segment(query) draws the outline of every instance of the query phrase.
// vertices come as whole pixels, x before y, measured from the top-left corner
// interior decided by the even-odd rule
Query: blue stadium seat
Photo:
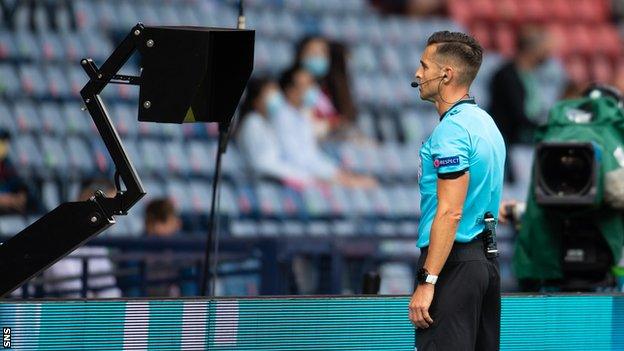
[[[349,190],[342,186],[338,185],[333,185],[331,188],[331,196],[330,203],[334,214],[341,216],[348,216],[353,210],[351,199],[349,192]]]
[[[83,44],[86,50],[83,54],[84,57],[88,57],[93,59],[99,64],[103,63],[105,59],[109,57],[112,52],[114,48],[110,40],[99,30],[80,31],[80,35]],[[130,27],[124,28],[124,30],[128,30],[133,26],[128,26]],[[86,78],[86,73],[85,75],[83,71],[83,73]]]
[[[185,176],[191,174],[191,168],[188,155],[185,151],[185,147],[183,141],[168,141],[163,144],[164,150],[164,154],[158,156],[166,158],[169,173],[181,176]]]
[[[63,47],[64,55],[64,60],[70,63],[74,63],[77,67],[79,60],[83,58],[87,51],[84,45],[80,36],[75,32],[64,32],[59,38]]]
[[[80,103],[74,102],[70,102],[62,105],[61,110],[61,114],[64,121],[65,121],[67,133],[72,134],[88,135],[91,133],[92,129],[93,122],[90,116],[86,111],[82,111]]]
[[[14,119],[12,110],[9,107],[8,103],[3,100],[0,100],[0,128],[10,132],[13,136],[17,134],[18,130],[17,126]]]
[[[60,136],[65,136],[67,127],[65,122],[61,115],[60,109],[58,104],[49,102],[44,102],[39,105],[39,114],[41,118],[42,125],[42,131],[47,134],[52,134]]]
[[[129,138],[134,138],[137,136],[139,127],[137,120],[136,113],[129,104],[113,104],[110,110],[110,115],[115,127],[122,138],[126,139]]]
[[[41,49],[42,57],[46,61],[59,61],[65,59],[66,56],[64,51],[64,47],[58,35],[54,34],[50,32],[39,32],[37,40],[39,45]]]
[[[274,184],[266,182],[260,182],[256,188],[256,192],[259,204],[260,213],[262,216],[283,217],[285,212],[283,206],[283,204],[281,200],[280,189]]]
[[[142,173],[143,171],[143,157],[141,152],[138,147],[137,140],[133,139],[126,139],[122,141],[122,142],[127,153],[137,172]]]
[[[12,33],[4,30],[0,30],[0,60],[4,61],[7,60],[13,60],[17,59],[19,55]]]
[[[21,59],[30,61],[39,60],[41,57],[41,50],[34,35],[30,31],[24,30],[17,30],[14,34],[15,43],[19,53]]]
[[[210,175],[213,169],[214,160],[214,156],[216,152],[216,145],[213,143],[209,143],[205,141],[193,140],[187,143],[187,155],[189,155],[190,165],[194,174],[199,175]]]
[[[325,220],[313,220],[308,223],[306,232],[309,236],[316,237],[325,237],[330,236],[331,232],[331,223]]]
[[[20,137],[12,140],[12,148],[11,150],[14,163],[18,168],[18,169],[21,174],[30,176],[35,175],[43,175],[44,171],[44,164],[41,149],[32,135],[20,135]]]
[[[27,226],[26,222],[23,216],[17,215],[6,215],[0,217],[0,234],[7,236],[12,236],[18,233],[22,230]]]
[[[381,167],[382,173],[395,177],[399,176],[404,175],[403,169],[403,165],[401,155],[400,145],[396,143],[391,142],[387,142],[379,146],[378,154],[379,152],[379,159],[381,162]]]
[[[0,63],[0,94],[5,96],[11,98],[17,97],[22,95],[21,86],[18,74],[14,68],[13,65],[5,63]]]
[[[260,236],[267,237],[275,237],[279,236],[283,234],[282,227],[278,221],[269,219],[263,219],[258,222]]]
[[[23,65],[19,66],[18,70],[19,74],[22,94],[26,96],[38,98],[47,97],[49,96],[47,90],[47,83],[43,75],[39,66],[28,64],[30,65]]]
[[[58,206],[61,202],[61,193],[58,184],[51,181],[47,181],[43,183],[41,192],[42,198],[42,202],[44,206],[46,211],[50,211]]]
[[[42,126],[40,115],[39,117],[38,111],[34,104],[30,101],[25,100],[14,103],[13,115],[19,131],[22,133],[39,133],[42,131],[41,124]]]
[[[184,214],[187,213],[191,213],[193,209],[191,198],[188,185],[185,181],[174,179],[168,179],[165,186],[168,197],[170,197],[179,211]]]
[[[79,174],[82,178],[90,176],[91,174],[95,172],[95,164],[92,158],[92,153],[88,144],[81,138],[75,136],[71,136],[66,141],[66,148],[68,152],[69,163],[73,173]]]
[[[162,176],[166,176],[168,173],[167,162],[166,158],[163,157],[164,153],[163,145],[159,141],[152,139],[148,139],[144,140],[139,140],[139,149],[141,153],[142,157],[143,169],[151,174],[154,174]]]
[[[40,136],[40,142],[43,154],[44,164],[48,170],[61,177],[66,177],[69,173],[69,167],[70,163],[66,147],[61,142],[61,140],[48,136]]]
[[[300,237],[305,235],[306,228],[304,222],[297,220],[283,220],[282,223],[281,233],[285,236],[292,237]]]
[[[47,95],[53,98],[71,98],[72,94],[72,89],[66,74],[60,67],[56,66],[47,66],[43,71],[45,79],[47,83]]]
[[[211,188],[211,184],[212,183],[198,180],[191,180],[189,183],[189,192],[191,199],[192,208],[195,213],[202,213],[206,214],[210,211],[211,197],[212,192]]]
[[[258,226],[256,222],[252,220],[246,219],[240,220],[235,220],[231,222],[230,226],[229,231],[233,237],[246,238],[250,238],[258,236]]]
[[[337,236],[352,236],[358,233],[356,222],[352,220],[348,219],[342,220],[336,220],[332,222],[331,230]]]
[[[220,186],[220,213],[226,215],[230,217],[235,217],[239,215],[239,207],[237,203],[237,195],[232,185],[228,183],[224,182]],[[204,182],[202,187],[201,194],[208,199],[211,199],[212,193],[212,182]]]
[[[67,78],[69,82],[71,91],[71,95],[73,98],[80,99],[80,91],[88,81],[88,77],[84,71],[80,67],[76,65],[75,67],[73,66],[68,67],[67,74],[68,74]]]

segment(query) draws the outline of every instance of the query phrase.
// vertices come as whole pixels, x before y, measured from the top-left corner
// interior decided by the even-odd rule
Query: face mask
[[[266,100],[266,105],[267,113],[271,116],[273,116],[277,114],[282,108],[284,104],[284,99],[281,93],[280,93],[276,91],[271,93],[270,94]]]
[[[311,87],[313,88],[308,88],[304,95],[303,100],[303,102],[304,106],[310,108],[316,106],[317,103],[320,96],[320,90],[315,87]]]
[[[311,74],[316,78],[324,77],[327,73],[329,68],[329,62],[327,58],[323,56],[309,56],[311,57],[304,58],[302,62],[304,68]]]

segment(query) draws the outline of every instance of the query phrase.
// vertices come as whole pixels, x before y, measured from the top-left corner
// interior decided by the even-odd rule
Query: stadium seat
[[[0,61],[14,60],[19,57],[18,51],[12,33],[6,31],[0,30]]]
[[[25,219],[19,215],[5,215],[0,217],[0,233],[5,236],[12,236],[18,233],[22,230],[27,226]]]
[[[40,32],[37,39],[38,44],[41,49],[42,59],[46,61],[58,61],[66,57],[63,44],[57,35],[50,32]]]
[[[15,102],[13,112],[14,118],[20,133],[39,133],[41,130],[41,119],[38,113],[38,111],[33,102],[26,100],[23,101]]]
[[[25,96],[36,98],[41,98],[49,96],[47,89],[47,83],[41,71],[40,66],[34,65],[28,65],[20,65],[18,69],[19,73],[22,92]]]
[[[63,178],[69,176],[69,167],[70,165],[69,158],[66,147],[61,142],[61,140],[48,136],[40,136],[40,142],[44,163],[47,169],[55,175]]]
[[[75,136],[71,136],[66,141],[66,150],[68,151],[68,155],[71,172],[73,174],[78,174],[80,178],[85,178],[91,175],[95,172],[95,165],[92,160],[92,153],[88,144],[81,138]]]
[[[8,103],[4,100],[0,100],[0,128],[9,132],[14,137],[17,133],[18,129],[14,118]]]
[[[45,176],[43,156],[42,157],[41,149],[32,135],[21,135],[12,142],[12,154],[14,157],[13,161],[18,167],[19,173],[25,176]]]
[[[61,202],[61,193],[59,188],[57,184],[50,181],[46,181],[42,186],[42,201],[46,211],[50,211],[58,206]]]
[[[47,95],[55,99],[66,98],[71,98],[72,94],[72,90],[66,74],[59,66],[46,66],[43,71],[44,76],[47,83]]]
[[[19,78],[17,73],[12,64],[0,63],[0,94],[10,98],[15,97],[22,96],[21,86]]]

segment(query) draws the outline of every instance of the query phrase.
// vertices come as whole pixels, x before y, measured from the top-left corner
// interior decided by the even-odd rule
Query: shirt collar
[[[459,101],[454,104],[448,109],[440,116],[440,121],[452,110],[456,107],[458,106],[466,103],[476,105],[475,99],[473,98],[469,98],[467,99],[463,99]]]

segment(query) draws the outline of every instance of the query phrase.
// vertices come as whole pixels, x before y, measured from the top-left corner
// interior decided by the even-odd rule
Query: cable
[[[440,83],[439,81],[437,92],[443,102],[444,102],[451,105],[451,106],[455,104],[460,101],[466,97],[470,98],[470,95],[467,93],[465,94],[457,100],[453,102],[449,102],[444,99],[441,93],[441,85],[443,81],[444,80],[440,80]]]

